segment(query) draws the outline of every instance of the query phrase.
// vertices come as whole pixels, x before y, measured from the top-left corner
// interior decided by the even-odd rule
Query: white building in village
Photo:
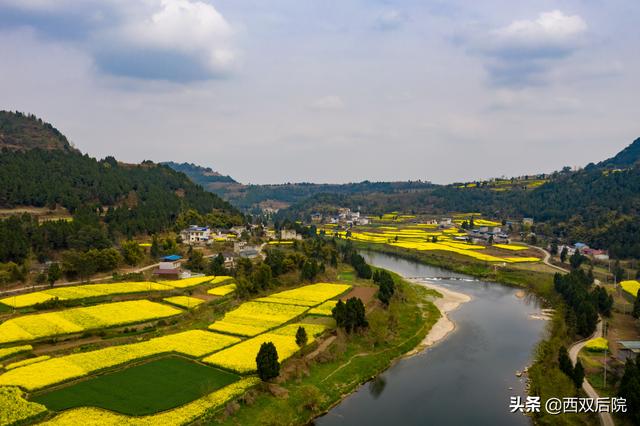
[[[180,236],[183,242],[187,244],[204,244],[208,242],[211,237],[211,231],[209,227],[203,227],[195,225],[191,225],[189,228],[185,229],[180,232]]]

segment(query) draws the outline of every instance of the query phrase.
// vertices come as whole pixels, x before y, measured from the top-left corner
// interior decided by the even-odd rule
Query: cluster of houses
[[[337,214],[328,218],[328,223],[334,224],[338,224],[347,226],[366,225],[370,224],[369,218],[363,215],[359,212],[353,212],[348,208],[340,208]],[[324,218],[322,214],[318,213],[315,213],[310,216],[313,223],[321,223]]]
[[[497,243],[500,244],[509,243],[509,238],[508,234],[503,231],[501,227],[497,226],[483,226],[469,231],[468,236],[474,241]]]
[[[180,237],[183,243],[191,245],[200,245],[209,244],[215,241],[226,241],[238,239],[246,229],[244,226],[236,226],[229,229],[213,229],[207,226],[192,225],[187,228],[180,231]]]
[[[573,245],[560,245],[558,248],[558,253],[560,253],[566,248],[568,257],[574,255],[577,250],[583,255],[593,257],[595,260],[606,261],[610,260],[607,251],[590,248],[587,244],[581,242],[577,242]]]

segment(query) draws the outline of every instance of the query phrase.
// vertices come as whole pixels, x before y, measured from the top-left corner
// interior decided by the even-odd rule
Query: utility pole
[[[607,357],[608,343],[607,341],[607,346],[605,347],[604,364],[604,377],[603,381],[604,383],[603,385],[606,390],[607,367]],[[608,329],[607,328],[607,324],[606,320],[604,320],[603,325],[603,337],[606,339]]]

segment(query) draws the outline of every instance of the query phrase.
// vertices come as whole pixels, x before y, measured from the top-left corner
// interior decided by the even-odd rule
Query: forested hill
[[[364,212],[376,214],[392,211],[443,214],[451,212],[481,212],[495,218],[512,218],[533,217],[539,224],[536,229],[541,233],[569,242],[584,241],[595,247],[609,249],[612,255],[618,257],[640,257],[640,223],[637,219],[640,211],[640,140],[638,139],[616,156],[597,165],[591,164],[581,170],[572,172],[568,169],[550,175],[545,183],[533,189],[515,186],[503,191],[489,185],[456,185],[438,186],[418,191],[374,192],[348,195],[327,193],[319,194],[298,203],[280,213],[280,219],[307,217],[314,211],[332,211],[339,206],[355,208],[360,207]]]
[[[610,168],[623,168],[632,166],[637,165],[640,160],[640,137],[634,141],[634,142],[619,153],[617,155],[598,164],[598,166]]]
[[[33,115],[29,115],[18,112],[0,111],[0,148],[11,150],[25,150],[38,148],[45,150],[77,151],[71,145],[65,136],[50,124],[39,119]]]
[[[32,116],[10,113],[20,124],[29,119],[32,123],[14,127],[11,133],[11,147],[3,146],[0,158],[0,208],[31,207],[65,208],[74,216],[74,220],[53,230],[63,241],[50,249],[69,248],[87,249],[105,246],[107,240],[114,242],[120,237],[130,237],[137,234],[152,234],[184,225],[182,217],[197,218],[206,216],[208,224],[216,226],[229,226],[243,222],[243,216],[230,204],[192,182],[187,176],[168,167],[148,162],[137,164],[120,163],[112,157],[98,160],[69,147],[64,137],[50,125],[42,124],[35,138],[32,131],[41,121]],[[15,221],[8,225],[0,221],[0,240],[14,241],[21,224]],[[44,147],[33,143],[37,140],[57,140],[61,143],[57,150],[48,145]],[[3,253],[0,246],[0,262],[25,257]],[[24,232],[26,240],[34,234],[33,223],[22,221],[29,229]],[[41,236],[49,242],[53,235]]]

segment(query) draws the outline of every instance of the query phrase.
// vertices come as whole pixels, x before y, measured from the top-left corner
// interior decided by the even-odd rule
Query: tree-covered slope
[[[33,115],[29,115],[18,112],[0,111],[0,148],[11,150],[25,150],[38,148],[45,150],[77,151],[70,144],[65,136],[50,124],[41,120]]]
[[[0,208],[9,209],[26,206],[55,208],[64,206],[73,216],[74,221],[39,224],[28,217],[12,218],[0,222],[0,262],[9,260],[20,261],[28,254],[29,249],[37,253],[74,248],[85,250],[104,247],[118,241],[120,237],[131,237],[138,234],[152,234],[186,225],[182,218],[207,217],[208,223],[218,226],[229,226],[243,222],[243,216],[228,203],[194,183],[185,175],[168,167],[148,162],[140,164],[126,164],[117,162],[112,156],[99,161],[62,143],[67,139],[49,125],[39,128],[39,140],[59,140],[61,144],[58,148],[44,147],[33,143],[32,126],[23,126],[24,134],[16,127],[11,132],[12,147],[3,147],[0,156]],[[19,122],[26,116],[13,113]],[[34,116],[27,119],[40,123]]]
[[[602,162],[598,165],[602,167],[615,168],[623,168],[632,166],[637,164],[640,160],[640,137],[631,144],[615,156]]]
[[[194,182],[206,188],[208,184],[215,183],[238,183],[230,176],[225,176],[215,171],[209,167],[202,167],[192,163],[178,163],[171,161],[159,163],[169,167],[174,170],[181,172],[188,176]]]

